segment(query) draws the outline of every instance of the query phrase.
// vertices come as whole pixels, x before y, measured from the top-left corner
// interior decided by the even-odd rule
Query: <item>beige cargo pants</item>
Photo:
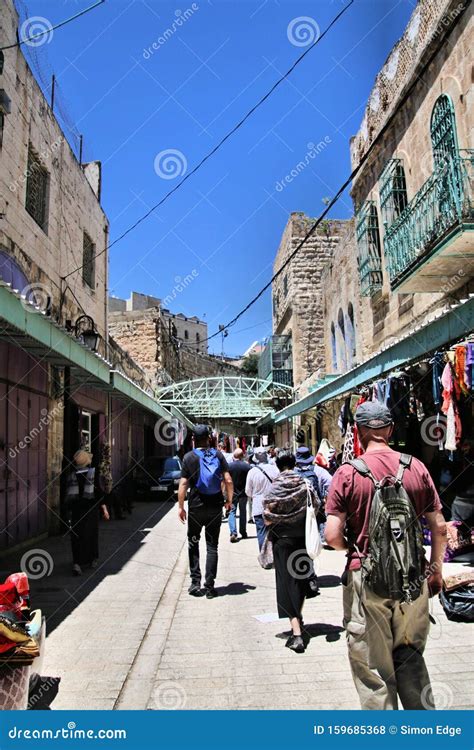
[[[405,709],[434,709],[429,677],[423,654],[429,630],[429,609],[427,583],[417,600],[411,604],[402,604],[394,600],[381,598],[365,587],[361,597],[361,571],[349,571],[347,585],[343,586],[344,626],[346,631],[350,664],[354,681],[359,697],[362,709],[381,710],[398,710],[398,696]]]

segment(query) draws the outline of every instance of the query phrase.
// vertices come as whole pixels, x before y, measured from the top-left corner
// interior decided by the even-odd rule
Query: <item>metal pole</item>
[[[80,165],[82,165],[83,149],[83,136],[82,133],[79,137],[79,161]]]

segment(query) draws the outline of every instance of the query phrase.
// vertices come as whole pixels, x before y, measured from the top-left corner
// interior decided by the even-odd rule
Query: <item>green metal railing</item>
[[[450,230],[463,223],[473,221],[474,150],[459,150],[454,156],[446,158],[444,162],[436,167],[432,174],[394,222],[385,228],[384,245],[392,287],[421,261]]]
[[[383,284],[382,263],[382,255],[377,208],[374,201],[369,200],[364,203],[356,215],[356,233],[358,248],[358,266],[362,296],[371,296],[381,289]]]

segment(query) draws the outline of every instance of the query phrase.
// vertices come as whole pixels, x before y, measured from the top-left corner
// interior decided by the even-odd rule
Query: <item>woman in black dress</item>
[[[105,520],[109,520],[109,514],[101,493],[96,486],[95,469],[91,467],[92,455],[84,450],[79,450],[73,455],[74,467],[68,474],[67,481],[66,497],[70,515],[70,527],[73,561],[73,575],[81,575],[83,566],[97,567],[99,553],[99,512],[101,511]]]
[[[297,653],[302,653],[305,649],[302,633],[302,609],[306,596],[313,595],[308,582],[315,576],[312,562],[307,554],[305,544],[305,527],[308,492],[314,507],[318,508],[319,502],[311,485],[294,471],[296,460],[292,453],[282,453],[276,460],[277,466],[281,473],[273,482],[271,488],[264,501],[263,515],[265,523],[269,530],[268,537],[272,544],[276,581],[277,604],[279,617],[289,617],[292,633],[285,645]]]

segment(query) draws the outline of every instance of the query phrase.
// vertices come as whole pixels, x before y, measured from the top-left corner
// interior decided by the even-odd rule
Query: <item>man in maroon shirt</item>
[[[370,540],[368,535],[370,508],[375,489],[371,479],[358,473],[351,464],[345,464],[338,469],[333,478],[326,504],[327,521],[326,542],[337,550],[347,550],[348,561],[343,578],[344,625],[346,629],[350,664],[354,681],[363,709],[397,709],[399,696],[404,709],[423,709],[434,708],[429,678],[423,655],[429,628],[429,597],[438,593],[442,586],[442,563],[445,548],[446,528],[437,491],[425,466],[414,457],[403,475],[403,486],[415,508],[417,516],[425,518],[432,535],[431,556],[427,579],[418,598],[412,604],[379,597],[366,585],[361,586],[361,561],[368,553]],[[396,476],[401,456],[387,445],[393,430],[393,421],[389,409],[377,402],[366,402],[358,407],[355,417],[359,438],[364,451],[363,459],[377,481],[386,476]],[[356,549],[348,543],[345,533],[350,540],[355,540]]]

